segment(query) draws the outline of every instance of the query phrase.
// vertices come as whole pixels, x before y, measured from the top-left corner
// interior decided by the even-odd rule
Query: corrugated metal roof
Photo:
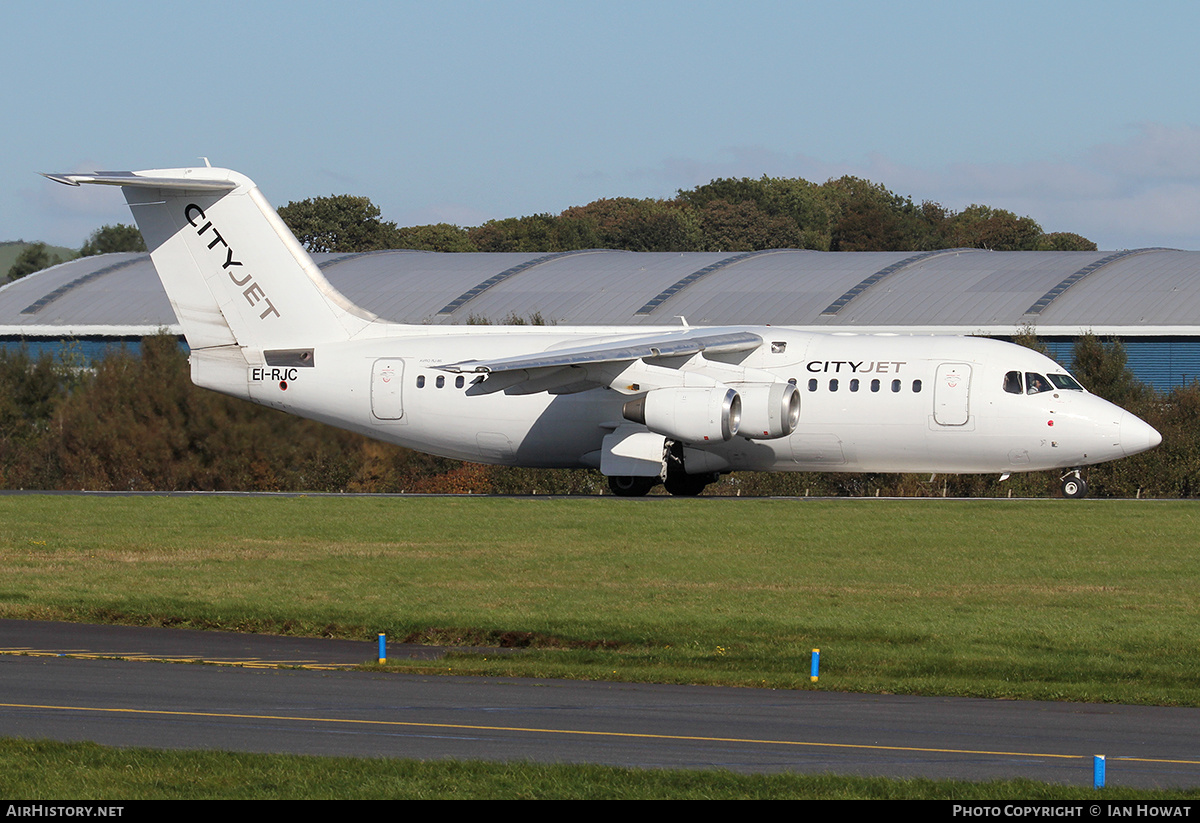
[[[1033,319],[1039,332],[1069,334],[1086,328],[1109,334],[1200,334],[1200,252],[1160,250],[1114,257],[1112,252],[989,252],[948,250],[924,257],[908,252],[818,252],[786,249],[763,253],[641,253],[601,250],[557,255],[531,253],[463,254],[393,251],[353,255],[314,255],[331,283],[350,300],[387,319],[412,323],[466,323],[472,316],[496,322],[539,313],[546,321],[567,325],[662,325],[681,315],[693,324],[771,324],[853,331],[976,332],[1007,334]],[[34,336],[125,335],[178,326],[147,254],[120,254],[83,258],[50,268],[0,288],[0,334]],[[1048,294],[1036,316],[1027,312]]]
[[[1198,252],[1169,250],[1137,255],[1121,259],[1096,272],[1074,286],[1041,315],[1038,324],[1069,324],[1083,318],[1098,326],[1117,324],[1130,327],[1200,325],[1200,266]]]
[[[1000,324],[1016,326],[1026,321],[1025,310],[1054,285],[1086,264],[1104,255],[1096,253],[1057,252],[972,252],[927,258],[904,268],[856,300],[837,316],[837,325],[864,326],[950,323],[982,327]]]
[[[54,329],[68,329],[57,334],[70,336],[100,333],[89,328],[138,328],[150,333],[161,327],[178,327],[173,311],[146,254],[120,253],[81,258],[49,268],[0,287],[0,334],[19,334],[26,328],[32,336],[52,334]],[[51,331],[39,331],[44,326]]]

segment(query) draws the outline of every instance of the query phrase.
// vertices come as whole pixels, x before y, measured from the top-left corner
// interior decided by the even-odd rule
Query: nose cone
[[[1119,435],[1120,445],[1125,455],[1130,456],[1146,451],[1159,445],[1162,440],[1161,434],[1151,426],[1134,415],[1127,412],[1121,417],[1119,428]]]

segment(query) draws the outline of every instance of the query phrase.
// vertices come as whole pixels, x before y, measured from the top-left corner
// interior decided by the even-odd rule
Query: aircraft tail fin
[[[47,178],[70,185],[92,184],[120,186],[150,251],[153,262],[192,350],[231,346],[262,350],[300,347],[352,338],[378,318],[353,304],[335,290],[250,179],[230,170],[206,167],[128,172],[98,172],[91,174],[46,174]]]

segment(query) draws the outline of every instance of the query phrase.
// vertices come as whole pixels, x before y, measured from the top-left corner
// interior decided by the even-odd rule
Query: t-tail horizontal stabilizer
[[[130,172],[112,171],[77,174],[45,174],[49,179],[69,185],[95,184],[121,186],[189,345],[194,351],[234,345],[254,350],[295,348],[352,338],[376,320],[375,316],[352,304],[332,287],[250,179],[230,170],[207,167]]]

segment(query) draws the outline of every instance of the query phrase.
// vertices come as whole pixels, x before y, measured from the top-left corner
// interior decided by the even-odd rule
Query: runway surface
[[[0,620],[0,736],[89,741],[110,745],[435,759],[523,760],[553,763],[596,763],[636,767],[721,768],[742,772],[804,772],[984,780],[1017,777],[1091,786],[1092,755],[1107,755],[1108,786],[1191,787],[1200,785],[1200,709],[846,694],[820,691],[783,691],[546,680],[386,674],[338,669],[376,657],[374,644],[215,633]],[[221,666],[150,662],[164,657],[238,664]]]

